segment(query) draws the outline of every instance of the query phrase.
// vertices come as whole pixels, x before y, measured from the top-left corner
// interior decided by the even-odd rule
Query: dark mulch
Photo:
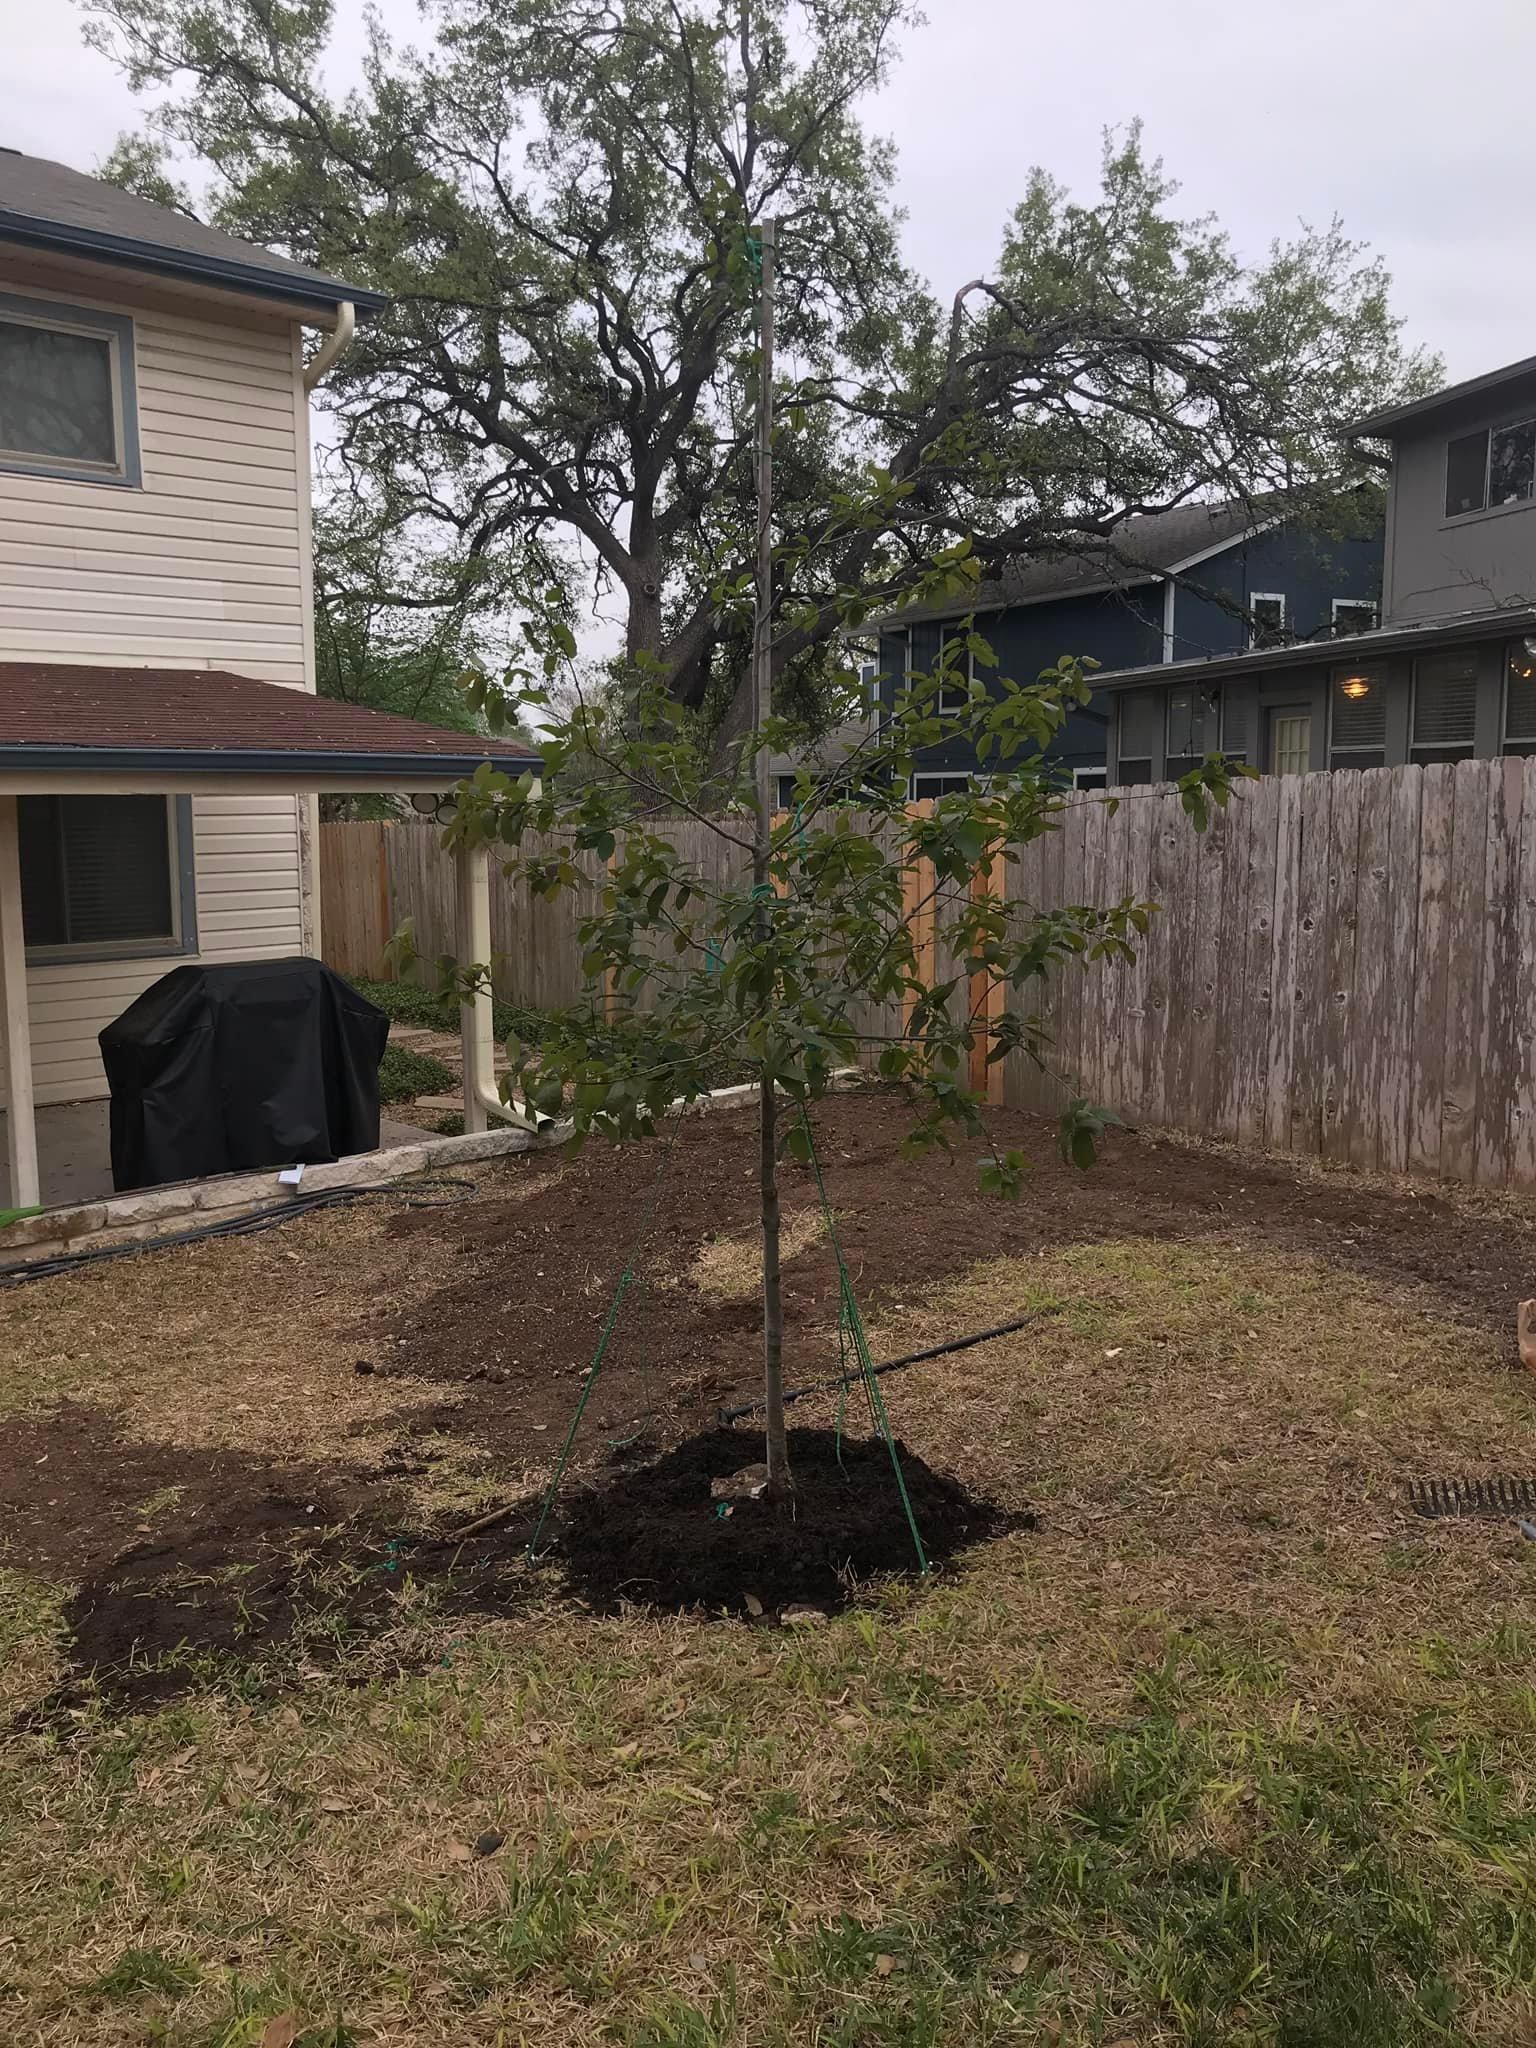
[[[711,1484],[761,1457],[760,1437],[722,1427],[690,1438],[659,1459],[570,1497],[553,1550],[571,1590],[603,1613],[631,1603],[672,1610],[773,1613],[800,1602],[831,1612],[847,1605],[862,1580],[919,1570],[914,1541],[886,1444],[876,1439],[839,1440],[829,1430],[794,1430],[789,1438],[793,1491],[788,1501],[712,1499]],[[903,1480],[930,1568],[937,1568],[967,1547],[1032,1522],[977,1497],[898,1443]]]

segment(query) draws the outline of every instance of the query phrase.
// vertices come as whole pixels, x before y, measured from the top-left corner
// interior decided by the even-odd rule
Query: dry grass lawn
[[[55,2048],[161,2041],[183,2048],[624,2044],[624,2048],[1159,2048],[1367,2048],[1536,2043],[1536,1719],[1531,1598],[1536,1551],[1509,1522],[1422,1523],[1403,1509],[1400,1482],[1424,1472],[1536,1472],[1531,1393],[1487,1335],[1324,1264],[1234,1241],[1121,1240],[986,1264],[882,1320],[879,1355],[1033,1311],[1029,1329],[885,1382],[896,1426],[918,1452],[1043,1519],[925,1591],[895,1584],[814,1632],[577,1613],[551,1600],[504,1621],[465,1620],[409,1601],[394,1636],[276,1687],[223,1680],[148,1716],[87,1704],[40,1726],[12,1722],[0,1816],[0,2004],[11,2040]],[[158,1262],[25,1290],[0,1303],[14,1408],[70,1394],[117,1401],[140,1431],[193,1444],[260,1443],[365,1458],[345,1365],[320,1369],[338,1301],[316,1278],[316,1250],[347,1261],[349,1295],[377,1285],[385,1250],[366,1214],[212,1251],[205,1298],[165,1293]],[[0,1663],[12,1715],[54,1682],[59,1587],[0,1573]],[[282,1389],[253,1398],[253,1361],[282,1357]]]

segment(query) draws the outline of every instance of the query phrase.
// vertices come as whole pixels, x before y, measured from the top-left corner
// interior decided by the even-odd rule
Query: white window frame
[[[1106,788],[1108,774],[1107,763],[1090,766],[1075,766],[1072,771],[1073,787],[1078,789],[1089,788]]]
[[[184,796],[167,796],[167,855],[172,922],[172,932],[135,938],[26,945],[27,963],[40,965],[140,959],[179,958],[198,952],[193,827],[191,799]]]
[[[965,781],[967,793],[971,791],[984,792],[990,787],[991,778],[962,770],[932,770],[913,773],[909,781],[908,802],[934,801],[943,796],[963,793],[955,790],[946,790],[925,795],[919,785],[938,781],[949,782]]]
[[[0,293],[0,322],[64,334],[79,334],[108,344],[115,458],[111,464],[65,458],[0,447],[0,472],[134,488],[142,484],[138,435],[134,321],[126,315],[70,304]]]
[[[1340,638],[1358,637],[1358,633],[1338,634],[1338,621],[1341,608],[1363,611],[1368,611],[1371,616],[1371,626],[1357,630],[1361,632],[1376,630],[1380,618],[1379,605],[1373,600],[1333,597],[1330,607],[1330,621],[1333,637]]]
[[[1261,603],[1271,603],[1279,606],[1280,616],[1277,630],[1282,643],[1289,630],[1289,616],[1287,598],[1283,592],[1250,592],[1248,603],[1251,618],[1254,608]],[[1259,630],[1256,623],[1250,623],[1249,646],[1253,648],[1261,645],[1258,635]]]
[[[1491,501],[1491,456],[1493,435],[1528,426],[1536,426],[1536,415],[1527,415],[1463,433],[1450,435],[1446,438],[1441,488],[1442,526],[1456,524],[1536,505],[1536,480],[1531,494],[1496,505]],[[1484,442],[1482,504],[1460,512],[1452,513],[1444,509],[1450,449],[1453,442],[1469,439],[1479,434]]]

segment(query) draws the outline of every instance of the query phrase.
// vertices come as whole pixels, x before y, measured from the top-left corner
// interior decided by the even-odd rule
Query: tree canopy
[[[152,137],[122,144],[108,173],[166,198],[165,150],[206,177],[212,213],[225,226],[392,296],[393,311],[368,326],[325,383],[344,476],[393,530],[434,533],[471,580],[489,563],[530,590],[592,572],[620,597],[627,652],[689,707],[729,705],[745,665],[730,600],[750,566],[753,288],[750,227],[777,218],[781,425],[776,456],[781,534],[775,669],[789,691],[851,620],[906,597],[941,552],[967,539],[979,565],[1111,540],[1122,517],[1195,499],[1291,491],[1299,508],[1362,473],[1339,430],[1363,412],[1423,384],[1433,367],[1403,348],[1383,268],[1331,222],[1244,266],[1216,222],[1182,216],[1175,187],[1133,132],[1106,141],[1100,194],[1080,203],[1040,171],[1029,177],[989,273],[931,291],[902,260],[894,148],[866,131],[859,110],[895,58],[909,0],[426,0],[424,46],[397,49],[374,24],[360,85],[341,95],[323,82],[332,0],[89,0],[93,36],[153,98]],[[387,593],[404,608],[455,602],[436,586]]]

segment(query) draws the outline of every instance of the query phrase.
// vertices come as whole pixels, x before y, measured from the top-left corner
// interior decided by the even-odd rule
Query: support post
[[[0,1030],[4,1047],[7,1143],[10,1185],[9,1207],[30,1208],[40,1205],[41,1193],[38,1160],[20,870],[18,800],[13,796],[0,796]]]
[[[456,851],[456,958],[461,971],[475,967],[488,977],[492,960],[489,849],[461,845]],[[483,1097],[494,1092],[494,1030],[491,992],[487,980],[461,999],[461,1041],[463,1073],[464,1122],[466,1133],[482,1133],[490,1127]]]

